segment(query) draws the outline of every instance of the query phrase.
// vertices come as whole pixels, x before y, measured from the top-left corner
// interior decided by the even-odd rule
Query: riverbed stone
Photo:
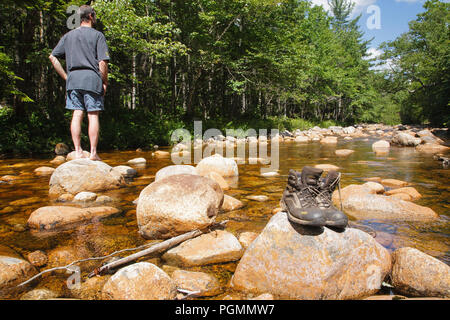
[[[156,158],[169,158],[170,156],[170,152],[159,150],[157,151],[155,151],[154,154]]]
[[[219,283],[217,279],[213,276],[209,274],[202,272],[197,272],[182,270],[175,270],[172,274],[172,280],[176,283],[177,287],[183,289],[188,290],[194,292],[200,292],[195,295],[198,296],[213,296],[217,295],[221,292],[221,288]]]
[[[120,213],[120,210],[112,207],[108,207],[104,206],[100,207],[81,208],[66,206],[46,206],[38,209],[32,212],[28,220],[27,225],[32,229],[45,231],[69,227],[76,224],[92,221],[96,221]]]
[[[388,191],[385,192],[385,195],[389,196],[399,194],[406,194],[410,196],[412,202],[420,199],[423,196],[413,187],[401,187],[403,188],[392,189]]]
[[[162,257],[166,261],[170,264],[174,265],[191,267],[192,266],[197,266],[235,261],[240,259],[244,251],[242,246],[234,235],[226,231],[221,230],[218,230],[202,235],[196,238],[186,241],[178,246],[167,251]]]
[[[446,146],[441,145],[437,143],[426,143],[416,147],[416,149],[418,152],[427,153],[440,153],[447,152],[450,148]]]
[[[306,143],[310,141],[311,139],[309,137],[305,136],[298,136],[295,138],[295,142],[304,143]]]
[[[261,202],[265,202],[269,200],[269,197],[264,195],[248,195],[250,196],[246,196],[246,200],[247,199],[254,201]]]
[[[76,153],[77,152],[73,151],[68,154],[67,153],[66,160],[67,161],[77,160],[76,159]],[[89,158],[90,156],[90,152],[86,151],[83,151],[83,157],[85,158]]]
[[[383,185],[379,183],[370,181],[365,183],[362,185],[372,190],[377,194],[383,194],[385,191],[385,189]]]
[[[382,179],[380,183],[385,186],[393,188],[399,188],[404,187],[408,185],[408,182],[402,181],[403,180],[393,179]]]
[[[71,290],[72,295],[76,298],[84,300],[102,300],[102,289],[106,282],[110,279],[111,275],[106,275],[102,276],[97,276],[88,278],[84,281],[80,283],[80,288],[75,288]]]
[[[62,195],[58,197],[57,202],[69,202],[73,201],[74,197],[74,195],[70,194],[62,194]]]
[[[45,167],[40,167],[34,170],[34,172],[36,175],[43,176],[48,176],[52,174],[55,170],[56,169],[51,167],[47,167],[43,166]]]
[[[42,288],[40,289],[35,289],[28,292],[24,294],[20,297],[20,300],[45,300],[59,297],[57,293],[50,290],[48,289]]]
[[[322,138],[320,141],[321,144],[337,144],[338,142],[338,138],[333,136],[329,136]]]
[[[386,153],[388,152],[390,148],[390,144],[388,141],[384,140],[380,140],[372,144],[372,150],[376,153]]]
[[[238,167],[236,161],[232,159],[223,157],[219,154],[215,154],[215,155],[202,159],[198,164],[196,168],[198,173],[201,175],[205,175],[210,172],[215,172],[224,177],[231,177],[238,176]]]
[[[225,212],[234,211],[232,210],[237,210],[245,206],[245,204],[241,201],[233,197],[226,195],[224,195],[224,199],[221,209]]]
[[[116,272],[105,284],[102,291],[102,298],[106,300],[171,300],[175,299],[177,292],[176,283],[162,270],[153,264],[145,262],[139,262],[123,268]]]
[[[55,165],[59,165],[65,162],[66,161],[66,157],[62,156],[58,155],[60,156],[56,156],[52,161],[51,159],[50,163]]]
[[[119,166],[113,167],[113,170],[117,172],[121,175],[126,178],[132,178],[136,176],[137,174],[137,170],[128,166],[121,165]]]
[[[314,166],[315,168],[320,169],[326,171],[335,171],[339,170],[339,167],[331,164],[318,164]]]
[[[225,190],[223,191],[230,189],[230,187],[227,182],[221,175],[216,172],[210,172],[206,174],[205,177],[211,179],[217,183],[218,183],[222,190]]]
[[[162,179],[173,175],[184,174],[198,175],[196,168],[190,165],[171,165],[161,169],[156,173],[155,177],[155,181],[158,181]]]
[[[147,159],[140,157],[142,158],[135,158],[128,161],[127,163],[131,165],[145,165],[147,161],[145,160]]]
[[[340,149],[335,151],[335,154],[340,157],[345,157],[349,156],[355,152],[354,150],[348,149]]]
[[[285,212],[281,212],[273,216],[262,232],[246,250],[237,267],[231,281],[231,288],[255,294],[268,293],[287,299],[355,299],[371,295],[378,291],[385,276],[389,273],[391,266],[391,258],[389,252],[375,241],[368,233],[352,228],[347,228],[342,232],[336,232],[328,228],[309,228],[291,224]]]
[[[411,296],[420,297],[450,297],[450,266],[441,261],[418,250],[413,248],[406,247],[398,249],[393,253],[393,267],[391,276],[392,284],[398,292]]]
[[[139,228],[139,232],[144,238],[153,239],[169,238],[196,229],[203,229],[213,223],[223,202],[223,192],[219,185],[214,181],[205,177],[187,174],[173,175],[152,183],[143,190],[140,195],[137,206],[137,220]]]
[[[70,151],[69,147],[64,143],[59,143],[55,145],[55,154],[58,155],[65,155],[69,153]]]
[[[416,221],[429,221],[437,219],[439,216],[430,208],[421,206],[408,201],[399,200],[388,196],[376,194],[375,190],[363,185],[349,185],[341,190],[342,204],[345,212],[358,219],[380,219],[393,220]],[[337,190],[333,193],[332,199],[334,204],[338,207],[340,206],[339,194]]]
[[[257,238],[259,234],[254,232],[244,232],[240,234],[238,239],[244,249],[247,249],[253,241]]]
[[[104,195],[100,195],[102,196],[98,196],[95,201],[96,204],[106,204],[114,202],[114,201],[111,197]]]
[[[74,198],[74,201],[83,202],[92,202],[96,200],[97,196],[97,194],[92,192],[81,192],[77,194],[76,194]]]
[[[401,132],[396,134],[395,134],[391,141],[392,144],[395,144],[400,146],[409,147],[415,147],[419,145],[420,145],[422,140],[420,138],[416,138],[408,133]]]
[[[15,291],[20,290],[20,288],[14,288],[19,284],[27,280],[37,273],[36,269],[27,261],[23,259],[13,250],[8,247],[0,245],[0,298],[6,295]]]
[[[126,185],[124,178],[111,167],[105,163],[100,161],[94,161],[87,159],[79,159],[67,162],[61,165],[55,170],[50,179],[50,185],[49,196],[56,198],[62,194],[69,193],[74,195],[82,191],[95,192],[103,191],[120,188]]]
[[[40,267],[45,266],[48,262],[48,258],[46,254],[42,251],[40,250],[39,250],[29,253],[27,257],[29,262],[34,266],[36,267]]]

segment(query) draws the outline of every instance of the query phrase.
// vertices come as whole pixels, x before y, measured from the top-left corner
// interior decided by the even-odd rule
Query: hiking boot
[[[287,212],[288,219],[293,222],[298,224],[312,226],[321,226],[325,225],[325,220],[324,211],[318,207],[315,199],[316,191],[313,190],[318,187],[318,183],[322,170],[309,167],[304,167],[301,174],[291,169],[289,172],[287,187],[283,194],[281,201],[281,206],[283,210]]]
[[[324,210],[325,216],[325,225],[327,226],[339,228],[343,229],[347,226],[348,222],[348,218],[343,212],[339,210],[333,205],[332,200],[332,195],[334,191],[339,184],[341,176],[341,174],[335,171],[330,171],[326,177],[320,181],[318,188],[318,192],[315,199],[319,207]]]

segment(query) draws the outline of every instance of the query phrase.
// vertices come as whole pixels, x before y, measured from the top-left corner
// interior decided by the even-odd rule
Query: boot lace
[[[327,209],[331,207],[333,205],[332,200],[332,191],[330,190],[334,190],[337,186],[338,190],[340,203],[341,211],[343,211],[343,207],[341,195],[340,181],[341,179],[341,173],[339,173],[338,176],[333,183],[323,190],[321,190],[318,188],[313,188],[313,190],[314,196],[317,202],[317,205],[322,209]]]

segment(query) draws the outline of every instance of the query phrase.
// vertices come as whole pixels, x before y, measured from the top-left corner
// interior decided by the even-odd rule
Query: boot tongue
[[[338,172],[334,171],[330,171],[326,177],[324,178],[320,184],[320,187],[323,189],[330,187],[330,186],[335,187],[334,182],[335,184],[336,178],[337,180],[339,176]]]
[[[301,178],[302,184],[312,186],[317,186],[318,184],[319,179],[323,171],[322,169],[312,168],[314,167],[305,166],[302,171],[301,176]]]

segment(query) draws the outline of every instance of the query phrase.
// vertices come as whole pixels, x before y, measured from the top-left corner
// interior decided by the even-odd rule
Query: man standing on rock
[[[88,114],[89,126],[89,136],[91,147],[90,160],[101,160],[97,154],[97,148],[99,132],[99,115],[100,111],[104,110],[104,98],[108,83],[108,61],[110,60],[107,43],[103,34],[92,27],[96,24],[96,15],[94,9],[88,5],[84,5],[79,8],[79,13],[81,23],[79,27],[65,34],[53,50],[49,58],[58,74],[66,81],[66,89],[67,93],[66,104],[66,109],[73,110],[73,115],[71,125],[71,132],[76,154],[76,158],[82,158],[84,157],[81,145],[81,126],[85,110]],[[58,57],[66,60],[67,75],[66,73],[58,60]]]

